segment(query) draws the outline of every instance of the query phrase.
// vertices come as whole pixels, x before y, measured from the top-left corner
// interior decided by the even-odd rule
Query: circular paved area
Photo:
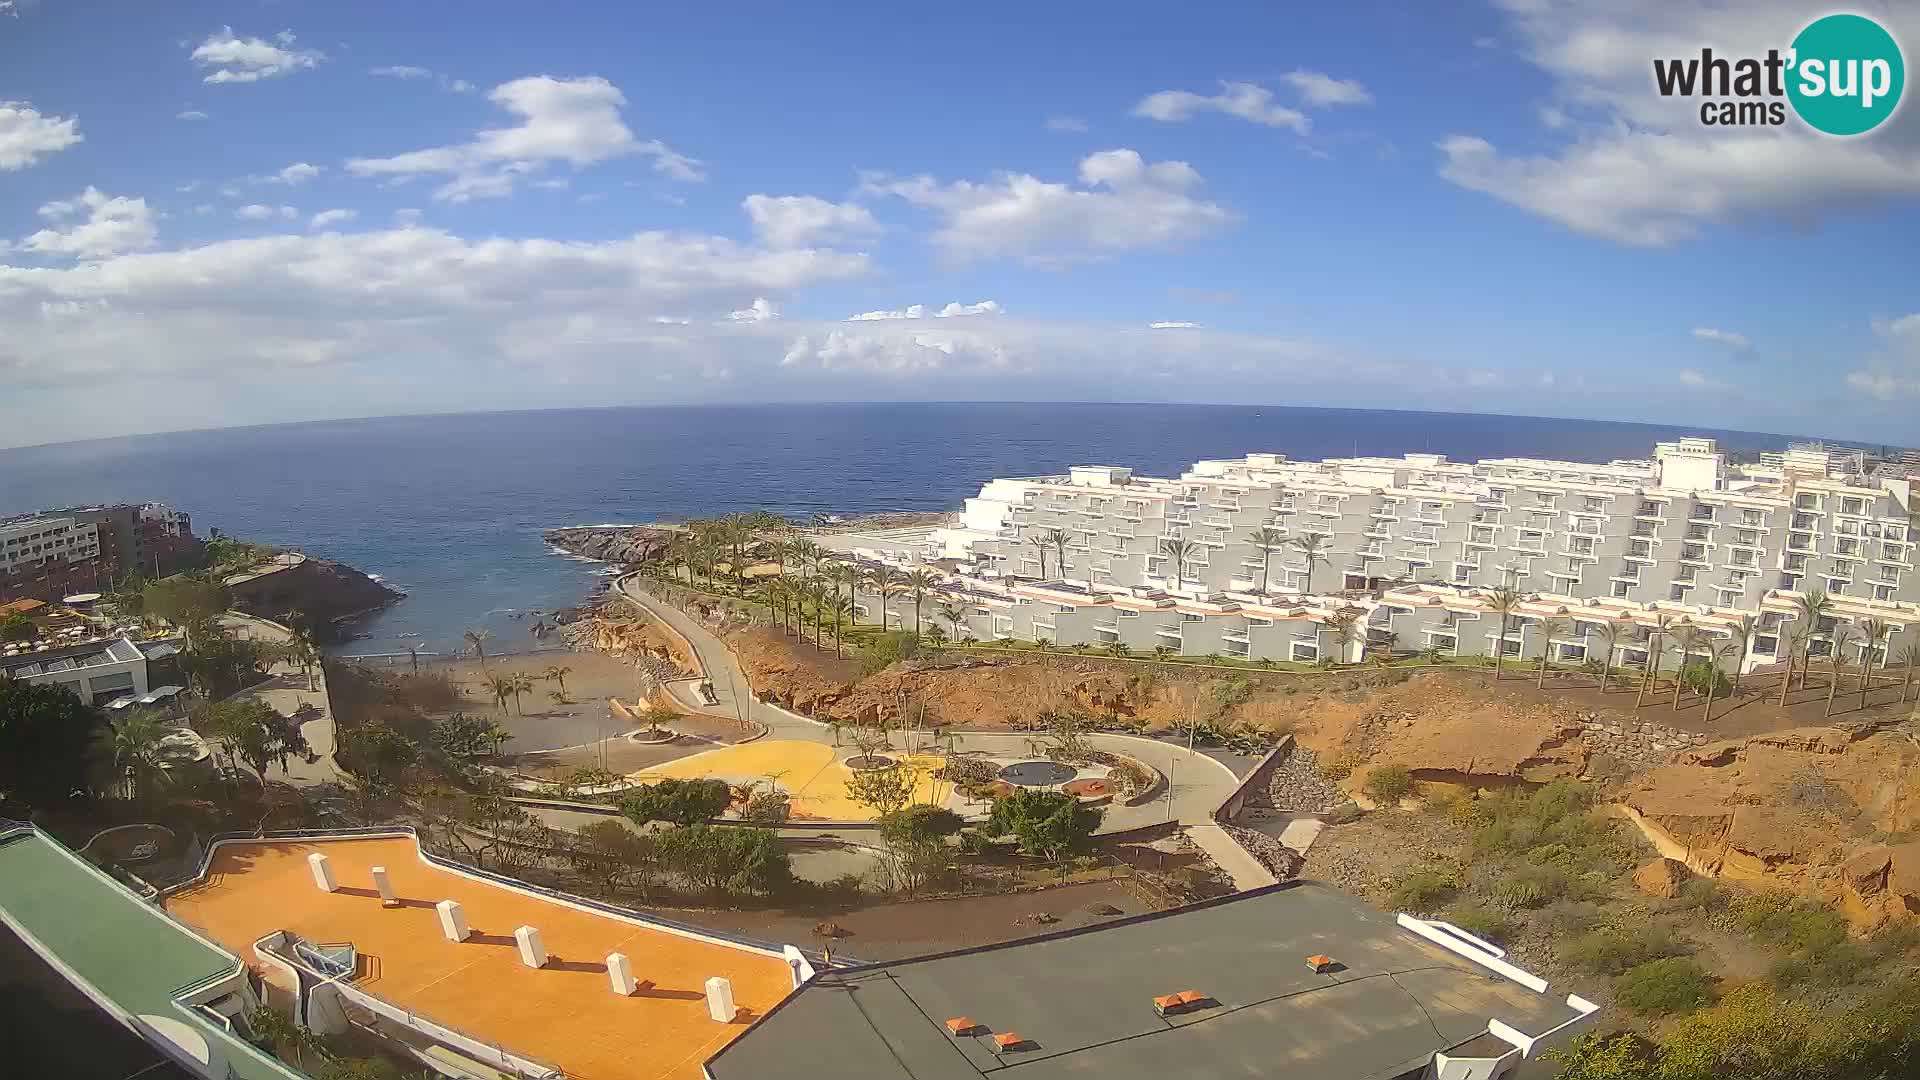
[[[998,778],[1016,786],[1031,787],[1048,787],[1061,784],[1076,778],[1077,770],[1069,766],[1050,761],[1033,760],[1017,762],[1000,769]]]

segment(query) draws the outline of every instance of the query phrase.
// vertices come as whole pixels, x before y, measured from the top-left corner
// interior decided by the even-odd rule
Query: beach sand
[[[502,748],[511,755],[578,746],[629,733],[634,727],[612,715],[606,699],[615,695],[624,703],[633,704],[640,684],[637,669],[629,661],[595,652],[552,651],[488,658],[484,665],[472,658],[421,664],[422,671],[449,674],[465,699],[464,711],[494,719],[515,737]],[[517,705],[511,698],[503,714],[486,684],[490,677],[525,675],[534,679],[534,691],[522,694]],[[676,726],[691,733],[730,742],[741,737],[736,722],[700,719]],[[557,703],[550,697],[561,685],[544,677],[545,670],[556,665],[571,669],[564,678],[566,701]]]

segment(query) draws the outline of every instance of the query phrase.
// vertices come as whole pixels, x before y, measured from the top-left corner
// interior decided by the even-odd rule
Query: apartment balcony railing
[[[1164,627],[1156,630],[1156,636],[1165,637],[1177,640],[1181,639],[1183,635],[1182,630],[1178,627]]]
[[[1221,635],[1224,641],[1231,642],[1247,643],[1250,639],[1248,634],[1245,630],[1223,629]]]

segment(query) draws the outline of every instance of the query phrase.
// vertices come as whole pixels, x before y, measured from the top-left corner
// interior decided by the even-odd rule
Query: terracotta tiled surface
[[[351,941],[364,956],[362,989],[475,1038],[561,1069],[582,1080],[693,1080],[701,1075],[700,1063],[786,995],[791,981],[786,963],[775,957],[691,938],[567,906],[432,866],[421,860],[410,838],[248,843],[221,847],[204,882],[168,899],[167,910],[253,963],[255,940],[283,929],[317,942]],[[703,983],[714,975],[729,977],[741,1015],[731,1024],[716,1024],[707,1014]],[[457,945],[443,938],[433,905],[444,898],[461,902],[474,935]],[[540,928],[550,959],[545,969],[523,967],[512,934],[521,924]],[[633,997],[617,997],[610,989],[603,958],[615,950],[627,954],[640,989]],[[341,890],[329,895],[314,887],[306,859],[315,850],[328,854]],[[369,867],[384,864],[404,906],[386,910],[373,890]]]

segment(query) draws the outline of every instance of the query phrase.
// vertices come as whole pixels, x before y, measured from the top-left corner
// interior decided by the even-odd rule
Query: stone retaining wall
[[[1709,735],[1682,731],[1652,721],[1602,719],[1596,714],[1589,714],[1580,720],[1584,739],[1593,753],[1607,755],[1623,763],[1629,771],[1636,772],[1665,764],[1675,752],[1703,745],[1713,740]]]

